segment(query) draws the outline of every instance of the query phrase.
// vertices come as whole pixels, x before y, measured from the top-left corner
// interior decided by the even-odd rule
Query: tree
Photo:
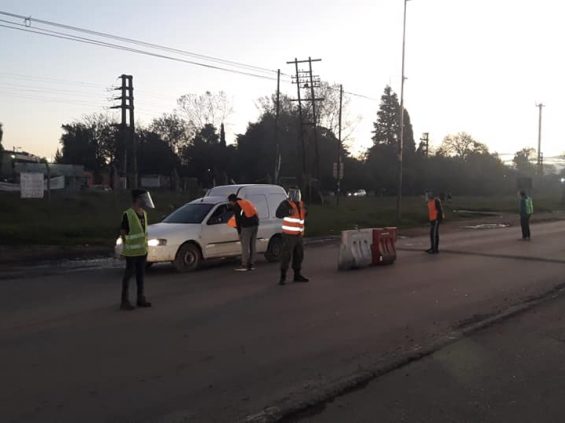
[[[181,96],[177,101],[180,111],[186,116],[186,120],[191,127],[196,131],[202,129],[205,125],[209,124],[217,128],[232,114],[233,110],[229,100],[223,91],[216,93],[208,91],[200,95],[191,93]]]
[[[477,141],[470,135],[464,132],[461,132],[455,135],[447,135],[442,142],[442,144],[437,152],[437,155],[449,157],[456,157],[465,159],[472,154],[489,154],[488,147],[484,144]]]
[[[149,128],[149,130],[159,135],[164,142],[166,142],[173,152],[178,153],[188,142],[192,135],[188,123],[181,117],[174,113],[169,114],[165,113],[161,117],[154,119]]]
[[[123,147],[120,146],[119,139],[119,132],[117,127],[113,120],[108,116],[104,114],[93,114],[85,116],[79,121],[62,125],[63,133],[60,140],[61,146],[57,151],[55,158],[56,163],[83,165],[88,170],[93,172],[97,181],[103,169],[109,165],[121,161],[123,153]]]
[[[3,126],[1,122],[0,124],[0,152],[4,151],[3,150],[2,142],[3,136]]]
[[[138,167],[140,174],[149,174],[170,175],[177,166],[179,161],[178,157],[173,151],[169,143],[162,139],[161,135],[148,129],[142,129],[137,133],[138,141],[138,152],[139,156],[138,163]]]
[[[383,94],[381,97],[381,101],[377,115],[377,120],[374,124],[373,136],[372,140],[375,145],[384,144],[398,148],[400,137],[400,119],[401,111],[398,99],[397,94],[393,92],[390,86],[386,86]],[[408,111],[404,108],[404,134],[403,138],[404,144],[404,150],[409,154],[415,152],[415,143],[413,135],[413,131],[410,117]]]
[[[513,163],[517,171],[522,174],[528,176],[534,176],[536,168],[532,160],[535,157],[536,151],[535,149],[526,147],[515,153],[513,160]]]

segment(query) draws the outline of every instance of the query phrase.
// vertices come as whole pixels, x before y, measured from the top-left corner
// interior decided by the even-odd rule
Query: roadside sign
[[[338,175],[339,177],[339,180],[342,180],[344,175],[344,164],[345,163],[341,162],[339,168],[339,176],[338,174],[338,165],[335,161],[333,164],[333,175],[334,179],[338,179]]]
[[[43,173],[21,173],[20,178],[21,198],[44,198],[44,177]]]

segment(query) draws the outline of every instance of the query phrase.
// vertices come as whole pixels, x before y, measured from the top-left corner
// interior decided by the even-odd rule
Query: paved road
[[[565,407],[563,400],[565,391],[565,295],[537,306],[533,309],[477,333],[438,351],[432,355],[381,377],[360,390],[336,399],[318,415],[303,417],[300,421],[306,423],[333,423],[337,422],[360,423],[378,422],[383,423],[440,423],[447,422],[470,423],[531,422],[560,423],[564,421]]]
[[[311,284],[278,287],[276,266],[261,263],[253,274],[235,273],[228,264],[187,275],[178,275],[169,268],[156,268],[148,275],[148,293],[156,308],[125,313],[116,311],[121,272],[117,269],[102,269],[0,280],[0,361],[3,365],[0,392],[0,422],[142,422],[165,421],[232,422],[293,393],[306,391],[378,361],[432,341],[464,323],[499,311],[545,291],[562,282],[565,265],[565,222],[535,225],[532,243],[517,241],[517,228],[453,233],[441,240],[445,253],[431,257],[421,252],[428,242],[422,238],[402,240],[399,261],[393,266],[343,273],[336,272],[337,245],[309,247],[304,271],[314,280]]]

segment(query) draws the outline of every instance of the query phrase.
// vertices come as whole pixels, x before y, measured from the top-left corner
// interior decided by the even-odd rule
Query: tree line
[[[233,143],[227,143],[224,125],[233,110],[225,93],[186,94],[178,99],[178,108],[155,119],[146,126],[135,129],[139,174],[157,174],[182,178],[192,178],[203,188],[229,183],[272,183],[276,181],[297,181],[304,172],[314,177],[319,192],[334,192],[336,185],[333,170],[339,153],[344,163],[343,191],[363,189],[379,195],[396,195],[401,111],[397,95],[388,85],[382,95],[372,134],[372,146],[359,156],[351,155],[348,140],[356,121],[348,113],[349,98],[345,97],[343,104],[343,127],[344,141],[341,148],[337,136],[339,105],[336,87],[323,84],[318,95],[324,99],[318,106],[318,118],[315,126],[301,128],[297,103],[282,95],[277,105],[276,96],[264,97],[257,102],[260,113],[258,121],[249,123],[244,133],[237,134]],[[404,110],[404,195],[419,194],[427,190],[442,191],[456,194],[489,195],[515,192],[518,177],[535,177],[536,167],[532,162],[535,151],[526,147],[515,154],[513,165],[507,165],[485,145],[464,132],[445,136],[439,148],[429,151],[424,143],[416,144],[408,110]],[[72,123],[62,125],[63,132],[55,159],[58,163],[81,164],[94,173],[96,180],[111,168],[123,172],[124,153],[127,149],[118,124],[109,115],[93,114]],[[303,112],[307,120],[312,111],[306,108]]]

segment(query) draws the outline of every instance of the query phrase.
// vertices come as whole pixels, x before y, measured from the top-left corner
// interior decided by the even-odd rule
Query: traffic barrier
[[[373,233],[372,229],[360,229],[356,230],[342,231],[341,241],[338,258],[338,269],[343,270],[356,269],[370,266],[373,262],[371,246],[372,244]]]
[[[387,227],[385,228],[379,228],[373,229],[372,248],[371,246],[372,254],[372,265],[382,265],[391,264],[395,262],[397,255],[396,253],[397,227]]]

